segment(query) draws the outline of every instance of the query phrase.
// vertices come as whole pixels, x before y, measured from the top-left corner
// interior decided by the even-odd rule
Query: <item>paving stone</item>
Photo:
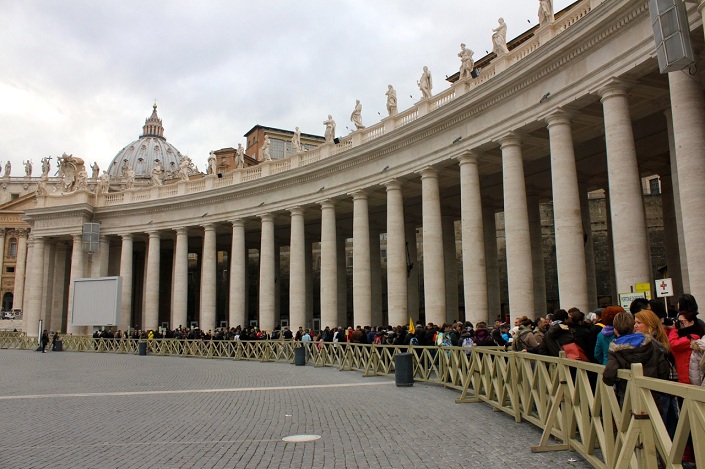
[[[527,468],[560,467],[591,467],[574,452],[530,453],[530,446],[539,442],[541,431],[528,423],[515,423],[512,418],[481,403],[454,404],[458,393],[433,384],[415,383],[413,387],[396,387],[391,377],[364,377],[357,371],[342,372],[334,368],[298,367],[283,363],[244,362],[225,359],[207,359],[68,352],[40,354],[32,351],[0,350],[0,436],[0,468],[166,468],[246,468],[463,467],[509,466]],[[321,435],[319,440],[302,443],[286,443],[281,438],[303,434]]]

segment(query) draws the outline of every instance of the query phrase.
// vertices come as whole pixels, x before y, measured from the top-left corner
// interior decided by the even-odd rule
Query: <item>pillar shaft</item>
[[[370,325],[372,317],[371,279],[370,262],[370,231],[367,194],[363,191],[357,191],[353,196],[353,303],[354,325]]]
[[[290,257],[289,312],[289,322],[290,330],[295,331],[300,327],[306,327],[306,282],[307,278],[306,265],[306,251],[305,232],[304,213],[301,208],[290,209],[291,217],[290,248]]]
[[[641,183],[629,110],[626,88],[618,84],[613,84],[600,90],[604,116],[610,201],[617,293],[630,292],[634,284],[650,282],[650,261]]]
[[[23,305],[25,285],[25,278],[27,255],[27,234],[26,230],[17,230],[17,259],[15,271],[15,283],[13,295],[13,309],[23,309]]]
[[[230,268],[229,303],[229,323],[232,328],[238,325],[245,327],[247,326],[247,312],[246,308],[247,290],[247,254],[245,242],[245,238],[244,221],[237,219],[232,221],[231,263]]]
[[[422,190],[423,244],[423,267],[424,289],[424,300],[426,320],[435,324],[443,324],[446,319],[446,293],[442,222],[441,213],[440,194],[437,171],[432,168],[426,168],[421,172]]]
[[[275,322],[275,308],[276,304],[275,297],[275,253],[274,224],[273,218],[271,214],[266,214],[261,216],[261,237],[260,260],[259,304],[259,323],[262,330],[270,331],[274,328]]]
[[[122,241],[120,265],[120,274],[122,282],[121,308],[119,324],[119,328],[125,331],[132,325],[132,294],[133,272],[133,238],[132,234],[123,234]]]
[[[160,236],[158,231],[151,231],[149,235],[146,272],[145,295],[145,306],[143,326],[142,330],[157,330],[159,325],[159,289],[160,267]]]
[[[73,240],[71,264],[69,284],[68,301],[68,314],[67,333],[72,334],[79,334],[83,331],[81,325],[73,325],[72,322],[73,296],[74,283],[76,279],[83,278],[84,276],[84,254],[82,250],[82,234],[77,234],[73,236]]]
[[[201,266],[200,311],[200,319],[199,324],[202,329],[207,331],[213,329],[217,326],[216,320],[216,239],[215,226],[210,223],[203,226],[204,231],[202,261]]]
[[[176,240],[174,252],[174,273],[172,299],[171,328],[187,327],[189,326],[187,318],[188,300],[188,232],[187,227],[178,227],[176,230]]]
[[[321,255],[320,284],[321,320],[321,327],[323,330],[326,326],[337,327],[338,315],[337,281],[338,277],[335,206],[333,201],[327,201],[322,203],[321,238],[320,257]]]
[[[534,292],[531,241],[523,163],[520,141],[517,136],[511,134],[500,141],[502,151],[505,229],[508,285],[510,313],[513,317],[533,312],[526,309],[534,307]]]
[[[37,237],[32,239],[32,261],[28,278],[27,287],[27,304],[24,313],[26,318],[27,326],[26,332],[30,336],[34,336],[39,332],[38,323],[42,316],[41,303],[44,286],[43,280],[45,241],[44,237]],[[48,325],[44,323],[43,328],[47,329]]]
[[[487,321],[489,315],[484,230],[479,171],[479,163],[477,155],[469,153],[458,158],[460,169],[461,199],[461,227],[464,301],[465,311],[465,320],[470,321],[474,324],[479,321]]]
[[[387,287],[388,309],[388,324],[405,324],[409,318],[408,303],[407,272],[406,243],[402,186],[397,180],[386,183],[387,205]]]

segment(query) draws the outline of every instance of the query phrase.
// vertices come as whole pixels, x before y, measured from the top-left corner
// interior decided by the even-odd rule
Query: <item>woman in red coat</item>
[[[702,332],[696,319],[696,313],[692,311],[680,311],[678,317],[678,322],[675,328],[670,329],[668,338],[671,350],[674,357],[680,383],[690,384],[689,375],[689,364],[692,351],[691,346],[691,340],[696,340],[701,338]]]

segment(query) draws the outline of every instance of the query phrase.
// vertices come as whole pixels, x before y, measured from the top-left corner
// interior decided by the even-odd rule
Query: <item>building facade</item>
[[[71,279],[119,274],[123,278],[122,307],[117,327],[197,324],[203,329],[256,322],[268,331],[285,318],[291,326],[308,325],[332,326],[351,322],[355,324],[406,324],[410,318],[439,323],[454,319],[487,320],[502,311],[501,285],[506,282],[506,310],[512,315],[542,315],[548,307],[540,206],[551,202],[558,293],[552,304],[589,310],[598,305],[596,258],[606,256],[612,294],[627,292],[662,275],[653,258],[641,178],[656,175],[660,179],[665,260],[676,292],[705,292],[705,219],[699,215],[705,205],[705,99],[698,65],[673,73],[659,74],[648,4],[643,1],[580,0],[485,62],[478,76],[455,81],[450,88],[374,125],[311,150],[196,179],[96,194],[86,190],[42,194],[23,218],[29,227],[24,296],[25,323],[34,325],[40,318],[76,334],[84,331],[67,323]],[[606,252],[594,250],[588,194],[604,190]],[[86,254],[81,247],[81,227],[90,220],[101,224],[99,251]],[[700,2],[689,5],[690,37],[697,51],[704,43]],[[503,223],[506,267],[500,267],[497,234],[498,217]],[[285,254],[289,280],[283,285],[282,258]]]

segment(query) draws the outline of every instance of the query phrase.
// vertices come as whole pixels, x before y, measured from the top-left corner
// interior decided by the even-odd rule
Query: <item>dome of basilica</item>
[[[151,116],[147,118],[143,127],[143,132],[139,139],[129,144],[119,151],[110,164],[107,171],[111,178],[121,178],[129,166],[134,169],[136,178],[150,178],[156,161],[159,160],[165,171],[165,179],[172,177],[178,172],[179,164],[182,154],[172,145],[165,140],[162,121],[157,114],[157,105],[155,102]]]

